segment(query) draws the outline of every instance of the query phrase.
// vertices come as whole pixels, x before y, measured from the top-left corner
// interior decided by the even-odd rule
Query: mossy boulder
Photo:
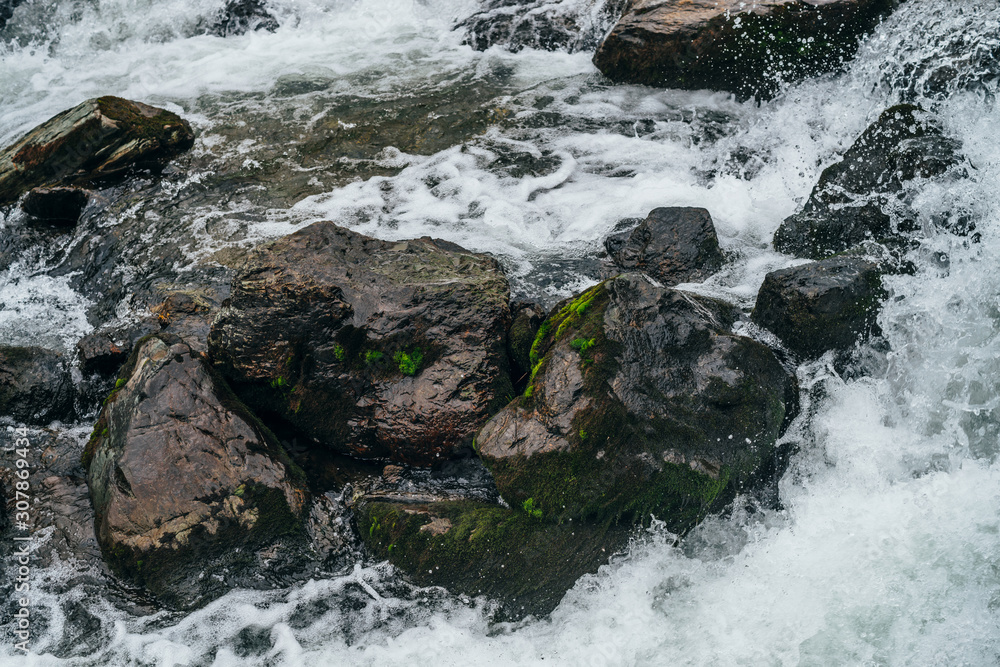
[[[898,4],[898,0],[758,0],[751,2],[736,0],[631,0],[620,20],[599,45],[593,60],[598,69],[613,81],[688,89],[707,89],[732,92],[741,98],[770,98],[780,90],[782,84],[838,69],[855,54],[860,37],[869,32]]]
[[[448,501],[421,503],[361,501],[355,509],[355,521],[362,540],[375,555],[388,560],[419,585],[441,585],[453,592],[474,596],[483,595],[501,603],[501,618],[512,618],[549,613],[582,575],[597,570],[614,553],[626,545],[630,531],[612,522],[592,525],[571,522],[557,523],[544,520],[522,507],[512,508],[476,501]]]
[[[882,271],[877,263],[862,257],[838,256],[820,261],[768,273],[758,293],[756,306],[751,317],[752,321],[776,334],[789,350],[803,358],[815,358],[830,350],[846,349],[878,331],[877,316],[886,294],[882,286]]]
[[[777,251],[812,259],[823,259],[852,248],[866,241],[875,241],[896,245],[908,231],[906,221],[895,225],[885,209],[909,181],[939,177],[962,162],[959,142],[944,135],[938,121],[915,105],[904,104],[889,108],[857,139],[840,160],[824,170],[802,210],[786,219],[775,233],[773,244]]]
[[[70,418],[73,412],[73,383],[65,360],[60,353],[42,348],[0,345],[0,416],[9,417],[19,422],[30,424],[46,425],[53,420]]]
[[[43,186],[85,185],[126,175],[135,168],[156,168],[193,146],[194,135],[189,124],[172,112],[116,97],[107,96],[88,100],[55,116],[30,132],[16,143],[0,151],[0,205],[14,202],[26,191]]]
[[[301,471],[291,462],[272,434],[240,403],[203,357],[175,336],[160,334],[141,339],[126,364],[115,389],[106,401],[83,457],[94,512],[96,535],[106,561],[114,572],[144,587],[168,604],[186,608],[226,591],[212,573],[251,565],[254,549],[300,534],[307,495]]]
[[[507,339],[507,348],[511,369],[511,377],[515,387],[521,387],[527,380],[531,372],[530,351],[538,330],[545,318],[547,313],[539,304],[531,302],[519,302],[511,305],[512,320]]]
[[[495,259],[431,238],[393,242],[371,238],[322,221],[256,250],[234,279],[231,294],[215,320],[209,338],[210,356],[249,406],[275,415],[300,433],[343,452],[366,458],[385,458],[426,466],[451,456],[464,446],[471,446],[476,430],[512,396],[505,341],[510,320],[508,283]]]
[[[722,302],[658,286],[640,274],[626,274],[600,284],[556,308],[540,329],[532,350],[533,372],[527,391],[487,423],[477,436],[478,451],[504,499],[514,508],[528,502],[546,521],[580,521],[597,526],[608,520],[629,525],[657,516],[676,532],[688,530],[729,494],[749,483],[755,472],[771,463],[781,428],[796,406],[796,381],[764,344],[730,333],[738,311]]]
[[[706,209],[686,207],[661,207],[651,211],[647,217],[631,230],[614,233],[605,239],[605,248],[616,266],[623,271],[640,271],[669,287],[686,282],[700,282],[722,268],[725,260],[711,216]]]

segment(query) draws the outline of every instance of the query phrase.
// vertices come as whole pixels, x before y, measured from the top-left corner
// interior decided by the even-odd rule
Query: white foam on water
[[[911,255],[919,272],[885,279],[891,295],[879,319],[890,350],[865,378],[842,379],[825,359],[799,369],[807,406],[786,438],[800,447],[781,485],[782,511],[742,510],[708,520],[680,543],[655,530],[595,575],[584,577],[549,618],[490,626],[488,606],[430,590],[399,594],[397,576],[385,567],[364,568],[277,592],[236,591],[187,616],[134,617],[98,599],[91,603],[116,624],[103,650],[88,658],[58,659],[48,655],[16,661],[7,645],[3,664],[310,665],[540,664],[631,665],[993,665],[1000,662],[1000,414],[1000,340],[1000,205],[1000,135],[987,58],[979,58],[975,85],[955,78],[943,97],[921,87],[918,98],[964,146],[971,178],[947,184],[917,184],[909,194],[929,235]],[[962,43],[979,53],[996,46],[1000,12],[995,3],[910,0],[869,40],[846,73],[797,84],[775,102],[738,104],[725,96],[599,84],[586,54],[471,52],[448,27],[474,8],[466,3],[274,1],[281,29],[229,39],[192,35],[199,17],[211,17],[222,2],[105,0],[84,5],[78,21],[57,13],[58,42],[41,35],[35,48],[11,47],[0,58],[0,137],[6,142],[44,118],[89,96],[113,93],[184,109],[201,96],[261,95],[263,108],[280,76],[327,76],[333,89],[374,95],[473,71],[510,70],[510,90],[552,97],[551,108],[585,126],[490,131],[482,138],[425,157],[384,151],[403,171],[332,189],[239,230],[239,244],[277,236],[306,221],[328,218],[384,239],[431,235],[502,256],[515,272],[530,272],[540,258],[592,256],[618,219],[643,216],[655,206],[702,206],[710,210],[731,264],[697,289],[750,307],[766,272],[798,262],[767,247],[778,224],[803,203],[822,168],[832,163],[881,112],[927,78],[925,63],[963,63],[940,50]],[[34,277],[0,282],[0,302],[22,305],[13,320],[0,309],[0,340],[26,340],[46,333],[45,322],[65,322],[56,334],[65,345],[88,330],[83,306],[64,280]],[[540,176],[513,177],[491,168],[502,146],[556,159],[556,166]],[[934,220],[962,215],[974,218],[982,242],[935,232]],[[211,110],[191,120],[204,131],[198,150],[252,150],[211,139]],[[259,633],[268,648],[248,658],[237,645],[239,636]],[[197,232],[196,255],[214,249],[213,234]],[[612,127],[617,118],[636,119],[634,134]],[[206,230],[216,212],[206,211],[191,227]],[[42,637],[38,649],[49,651],[59,637]],[[587,283],[581,278],[558,288],[567,293]]]

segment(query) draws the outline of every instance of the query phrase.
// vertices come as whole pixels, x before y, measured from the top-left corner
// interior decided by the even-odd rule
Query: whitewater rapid
[[[969,159],[969,179],[937,184],[917,183],[905,193],[926,233],[910,257],[918,271],[886,279],[889,297],[879,319],[885,341],[845,370],[828,357],[798,368],[804,410],[784,438],[799,448],[780,484],[781,509],[762,509],[746,499],[680,541],[655,528],[595,575],[582,578],[550,618],[491,625],[489,602],[408,587],[385,565],[362,563],[335,576],[279,591],[235,591],[194,613],[135,614],[71,584],[76,565],[64,562],[39,575],[36,605],[51,618],[28,658],[17,657],[3,633],[0,665],[510,665],[994,665],[1000,663],[1000,206],[1000,113],[995,99],[1000,9],[994,1],[909,0],[867,40],[846,72],[794,85],[771,103],[737,103],[726,95],[610,85],[600,79],[587,53],[472,51],[451,27],[477,8],[474,2],[447,0],[271,0],[280,29],[224,39],[198,33],[222,0],[93,0],[23,5],[0,38],[0,143],[6,145],[42,120],[89,97],[113,93],[183,113],[199,132],[194,172],[182,176],[179,190],[209,179],[213,170],[234,165],[249,171],[280,158],[288,171],[314,174],[302,197],[280,207],[273,199],[212,200],[184,209],[185,257],[195,263],[230,245],[249,246],[325,218],[384,239],[432,235],[499,256],[520,291],[552,301],[594,282],[586,267],[615,223],[659,206],[703,206],[710,211],[730,263],[704,284],[686,287],[750,307],[766,272],[800,262],[768,248],[777,225],[800,206],[818,177],[886,107],[914,100],[935,114]],[[329,165],[276,157],[268,132],[239,127],[240,118],[274,119],[288,142],[338,118],[328,109],[341,97],[394,98],[411,91],[443,95],[461,81],[483,82],[499,115],[521,119],[426,155],[386,147],[370,162],[387,172],[351,180]],[[67,277],[50,277],[44,255],[23,257],[0,276],[0,343],[38,341],[67,349],[90,329],[87,300],[74,292]],[[67,600],[84,605],[100,622],[91,642],[77,651],[65,648]],[[499,168],[498,155],[509,149],[547,160],[541,174],[514,174]],[[972,219],[981,242],[936,231],[936,220]],[[935,67],[951,63],[961,73],[942,88],[928,85]]]

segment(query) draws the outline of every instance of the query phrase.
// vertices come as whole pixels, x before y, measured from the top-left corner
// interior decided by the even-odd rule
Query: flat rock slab
[[[623,232],[609,236],[605,241],[605,247],[617,267],[624,271],[641,271],[667,286],[688,282],[699,282],[721,269],[725,260],[719,245],[718,238],[709,212],[703,208],[666,207],[654,209],[632,232]]]
[[[116,97],[102,97],[89,100],[61,113],[34,129],[19,141],[0,152],[0,205],[16,201],[24,192],[40,186],[69,185],[84,185],[98,180],[121,176],[133,168],[157,166],[191,147],[195,137],[189,124],[172,112]]]
[[[877,330],[877,317],[880,305],[885,296],[881,281],[882,272],[876,263],[861,257],[840,256],[768,273],[762,285],[751,320],[776,334],[791,351],[803,358],[819,357],[828,350],[847,349]]]
[[[706,89],[731,92],[741,98],[774,96],[782,83],[838,69],[856,50],[859,38],[871,30],[897,4],[896,0],[633,0],[620,20],[597,49],[594,59],[596,66],[613,81],[688,89]]]
[[[88,484],[96,515],[96,534],[110,568],[179,607],[196,603],[206,594],[204,583],[212,584],[212,577],[202,577],[207,564],[232,557],[234,550],[252,550],[294,530],[303,512],[307,495],[303,477],[271,435],[233,395],[204,359],[177,337],[160,334],[140,341],[116,388],[107,401],[84,453]]]
[[[234,279],[230,298],[224,303],[209,335],[209,352],[216,365],[250,406],[277,416],[305,435],[339,451],[366,458],[385,458],[426,466],[451,456],[461,445],[471,445],[476,430],[511,397],[505,338],[510,321],[508,283],[495,259],[431,238],[392,242],[374,239],[322,221],[256,250]]]

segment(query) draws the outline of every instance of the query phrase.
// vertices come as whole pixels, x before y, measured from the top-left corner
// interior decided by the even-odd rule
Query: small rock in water
[[[86,189],[74,187],[43,187],[31,189],[21,204],[23,211],[33,218],[50,224],[71,226],[76,224],[89,201],[90,193]]]
[[[825,169],[802,210],[784,220],[774,236],[774,248],[780,252],[820,260],[870,240],[882,242],[902,239],[899,228],[894,228],[890,216],[882,210],[891,197],[902,190],[904,183],[919,178],[939,177],[961,161],[959,142],[944,136],[940,127],[930,115],[913,105],[898,105],[887,110],[859,137],[838,162]]]
[[[465,43],[482,52],[493,46],[500,46],[514,52],[529,48],[553,51],[564,50],[572,52],[593,49],[622,9],[626,0],[614,0],[604,3],[597,3],[596,20],[592,12],[573,12],[578,7],[573,3],[562,3],[545,0],[489,0],[483,8],[458,25],[466,30]]]
[[[172,112],[120,98],[108,96],[89,100],[61,113],[34,129],[16,143],[0,151],[0,205],[15,201],[25,192],[38,187],[85,185],[101,180],[120,177],[137,167],[155,168],[190,148],[194,142],[194,135],[188,123]]]
[[[73,384],[62,355],[53,351],[37,347],[21,347],[0,345],[0,416],[10,417],[19,422],[42,425],[47,424],[53,420],[70,418],[73,411]]]
[[[623,16],[596,50],[594,61],[599,70],[614,81],[688,89],[708,89],[732,92],[741,98],[774,96],[785,81],[792,81],[841,68],[857,49],[859,38],[871,30],[898,4],[898,0],[830,0],[802,2],[798,0],[631,0]]]
[[[701,208],[670,207],[654,209],[635,229],[614,234],[605,239],[605,247],[617,267],[625,271],[641,271],[667,286],[688,282],[700,282],[720,269],[725,261],[719,245],[718,238],[709,212]]]
[[[769,273],[762,284],[752,316],[752,321],[776,334],[789,350],[803,358],[815,358],[827,351],[847,349],[863,338],[877,332],[877,314],[885,295],[881,281],[882,272],[876,263],[861,257],[838,256],[824,260]]]
[[[277,19],[268,11],[265,0],[229,0],[221,12],[216,22],[210,29],[210,33],[223,37],[242,35],[249,31],[264,30],[271,32],[276,31],[279,26]]]

